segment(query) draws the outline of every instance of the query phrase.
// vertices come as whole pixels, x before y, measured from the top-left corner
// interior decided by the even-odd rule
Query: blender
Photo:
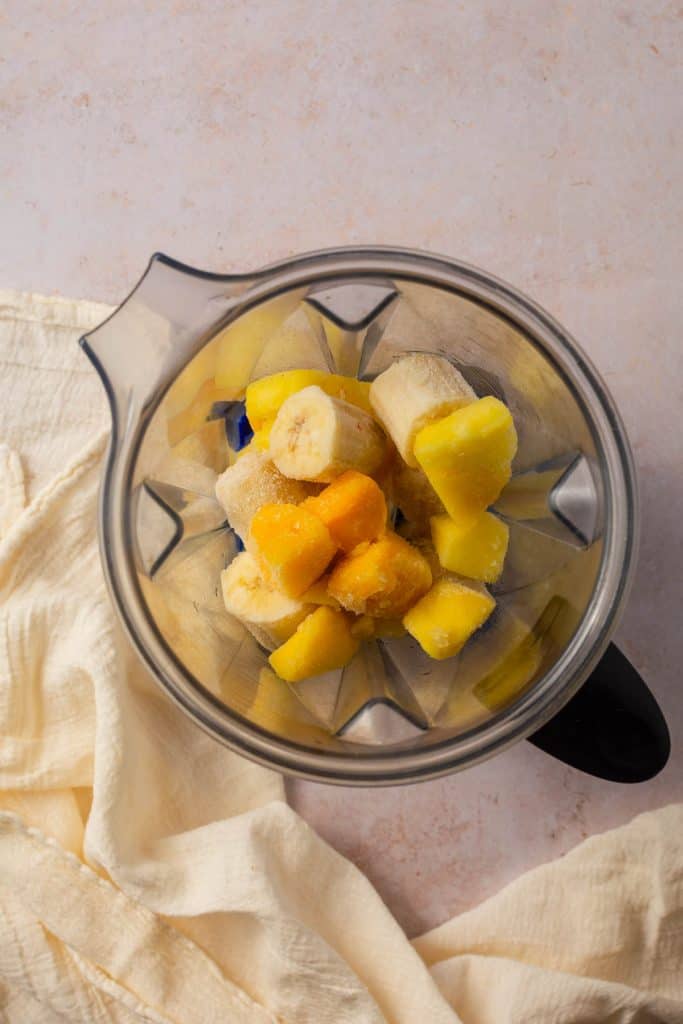
[[[518,291],[480,270],[436,255],[384,248],[354,248],[305,254],[252,273],[223,275],[202,272],[155,254],[140,282],[110,318],[80,340],[107,390],[113,424],[99,507],[101,555],[110,593],[130,640],[157,682],[205,730],[237,751],[272,768],[311,779],[348,784],[389,784],[427,779],[474,764],[524,738],[581,770],[615,781],[634,782],[652,777],[667,761],[670,740],[662,714],[642,679],[610,640],[629,589],[637,546],[638,513],[634,468],[623,425],[605,386],[579,346],[548,314]],[[242,403],[248,382],[287,369],[320,369],[369,381],[408,351],[440,354],[453,362],[478,396],[493,395],[510,407],[520,441],[511,479],[493,509],[511,529],[508,553],[502,577],[491,588],[497,610],[457,656],[440,662],[431,660],[409,635],[368,641],[346,667],[291,686],[277,677],[267,663],[268,652],[224,609],[219,574],[242,548],[213,492],[217,475],[237,458],[243,439]]]

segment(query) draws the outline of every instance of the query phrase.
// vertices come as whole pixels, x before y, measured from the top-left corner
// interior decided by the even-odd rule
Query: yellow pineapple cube
[[[270,655],[269,663],[278,675],[287,682],[295,683],[345,665],[353,658],[360,645],[360,639],[351,633],[351,617],[343,612],[322,605],[307,616],[290,639]]]
[[[383,492],[372,478],[354,470],[349,470],[338,477],[317,496],[305,500],[304,507],[313,512],[325,523],[334,542],[345,552],[350,552],[362,542],[375,540],[385,531],[387,519],[387,507]]]
[[[489,512],[485,512],[473,521],[457,522],[447,515],[434,516],[430,519],[432,540],[442,567],[463,576],[491,583],[498,579],[502,571],[509,538],[509,530],[506,524]]]
[[[269,447],[269,439],[270,433],[273,423],[272,421],[268,421],[256,430],[255,430],[252,438],[249,444],[260,451],[267,451]]]
[[[330,576],[328,591],[345,608],[359,615],[367,615],[384,619],[400,618],[431,586],[432,574],[427,561],[412,545],[391,531],[387,531],[378,541],[361,545],[335,565]]]
[[[247,385],[245,396],[247,416],[252,427],[256,431],[267,424],[273,422],[280,408],[287,398],[305,388],[311,386],[318,386],[327,394],[363,408],[367,413],[372,414],[369,399],[370,383],[316,369],[285,370],[256,380]]]
[[[475,519],[495,501],[511,475],[511,463],[517,449],[517,437],[511,414],[505,405],[489,395],[418,431],[413,453],[451,517],[461,522]]]
[[[489,617],[495,606],[495,600],[486,592],[469,586],[453,577],[443,576],[430,589],[403,617],[404,626],[430,657],[440,660],[456,655],[471,636]]]
[[[324,572],[337,550],[326,527],[319,518],[302,507],[291,504],[265,504],[256,512],[251,522],[247,547],[277,587],[290,597],[298,597],[305,593]]]

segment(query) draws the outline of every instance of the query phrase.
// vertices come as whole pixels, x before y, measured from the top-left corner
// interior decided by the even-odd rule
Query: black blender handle
[[[531,743],[566,764],[603,779],[623,783],[637,783],[650,779],[663,769],[670,755],[670,735],[665,719],[652,694],[634,667],[614,644],[610,644],[602,658],[582,688],[549,722],[528,738]]]

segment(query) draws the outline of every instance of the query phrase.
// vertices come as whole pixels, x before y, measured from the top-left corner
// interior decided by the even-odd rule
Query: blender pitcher
[[[604,778],[631,783],[649,778],[667,762],[670,740],[660,710],[640,677],[609,640],[629,589],[637,543],[637,499],[633,465],[623,426],[605,387],[579,347],[548,314],[509,286],[470,266],[418,252],[370,248],[326,251],[293,258],[255,273],[223,276],[201,272],[156,254],[139,284],[112,316],[80,341],[103,380],[111,405],[112,435],[99,503],[101,555],[110,592],[129,637],[158,684],[205,730],[244,755],[285,772],[329,782],[385,784],[429,778],[474,764],[524,737],[568,763]],[[249,381],[294,368],[320,369],[371,380],[403,352],[439,353],[453,362],[479,396],[494,394],[510,407],[520,440],[511,480],[493,509],[511,529],[503,576],[490,589],[497,602],[494,614],[455,658],[433,662],[409,635],[368,641],[345,668],[290,686],[270,670],[267,651],[223,608],[219,575],[242,546],[213,493],[217,475],[236,459],[247,438],[242,401]]]

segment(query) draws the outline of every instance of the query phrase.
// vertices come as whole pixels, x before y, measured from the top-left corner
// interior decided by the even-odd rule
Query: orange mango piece
[[[361,543],[378,539],[386,528],[387,508],[383,492],[371,477],[350,469],[337,478],[318,495],[305,501],[304,506],[319,517],[327,527],[333,540],[343,551],[348,553]]]
[[[285,503],[263,505],[256,513],[251,522],[247,547],[276,586],[290,597],[298,597],[305,593],[325,570],[335,554],[337,549],[324,523],[315,514],[300,506]]]
[[[411,545],[392,531],[388,531],[377,541],[361,545],[335,565],[330,575],[328,591],[345,608],[357,614],[386,619],[399,619],[431,586],[432,574],[427,560]]]

